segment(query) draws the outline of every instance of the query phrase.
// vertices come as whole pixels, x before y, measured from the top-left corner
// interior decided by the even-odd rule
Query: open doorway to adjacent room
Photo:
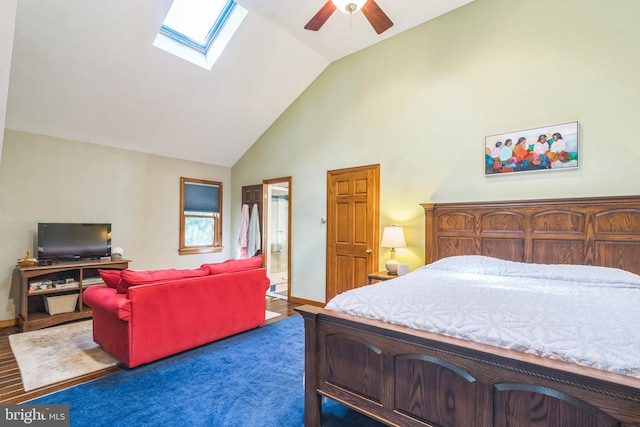
[[[267,295],[283,299],[288,299],[291,287],[290,279],[291,263],[290,253],[291,245],[290,231],[291,225],[291,177],[263,181],[263,210],[264,214],[263,225],[263,253],[268,276],[271,282]]]

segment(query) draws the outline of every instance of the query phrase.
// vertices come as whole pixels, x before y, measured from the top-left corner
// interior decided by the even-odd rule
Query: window
[[[222,251],[221,243],[222,239],[222,183],[218,182],[186,178],[182,177],[181,181],[180,204],[180,242],[179,251],[180,255],[190,254],[216,252]]]
[[[167,15],[153,44],[158,47],[183,59],[210,70],[246,16],[247,10],[232,0],[174,0]]]

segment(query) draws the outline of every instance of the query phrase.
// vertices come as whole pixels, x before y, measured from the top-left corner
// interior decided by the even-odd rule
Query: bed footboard
[[[362,413],[389,425],[408,426],[455,426],[476,427],[530,426],[601,427],[605,426],[640,427],[640,379],[610,373],[430,333],[347,315],[311,306],[304,306],[296,309],[305,319],[305,427],[321,426],[321,396],[326,396]]]

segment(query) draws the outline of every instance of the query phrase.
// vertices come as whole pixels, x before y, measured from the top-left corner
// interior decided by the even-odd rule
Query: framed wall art
[[[502,175],[510,173],[541,171],[565,170],[579,167],[578,121],[566,123],[499,134],[485,137],[485,176]]]

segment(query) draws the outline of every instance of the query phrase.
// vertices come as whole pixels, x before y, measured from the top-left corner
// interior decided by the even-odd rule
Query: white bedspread
[[[620,270],[610,268],[562,265],[542,265],[517,263],[479,256],[463,256],[444,259],[392,280],[352,290],[336,296],[327,304],[326,308],[342,312],[533,354],[636,377],[640,377],[640,276]]]

